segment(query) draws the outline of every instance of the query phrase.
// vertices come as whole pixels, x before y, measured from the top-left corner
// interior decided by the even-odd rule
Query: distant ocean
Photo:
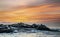
[[[0,37],[60,37],[60,32],[55,32],[49,31],[45,31],[33,29],[25,30],[27,29],[23,29],[19,30],[19,32],[17,31],[14,32],[16,33],[0,33]],[[60,30],[60,29],[59,28],[59,30]]]

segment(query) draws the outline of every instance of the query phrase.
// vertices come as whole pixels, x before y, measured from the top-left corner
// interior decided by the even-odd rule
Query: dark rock
[[[42,25],[40,25],[35,29],[42,30],[50,30],[47,26],[40,24]]]

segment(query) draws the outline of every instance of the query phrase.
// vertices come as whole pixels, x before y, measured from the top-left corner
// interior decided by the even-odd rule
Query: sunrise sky
[[[0,20],[1,24],[3,22],[19,22],[32,23],[38,23],[47,24],[47,26],[54,27],[52,26],[59,27],[60,27],[60,0],[0,0]]]

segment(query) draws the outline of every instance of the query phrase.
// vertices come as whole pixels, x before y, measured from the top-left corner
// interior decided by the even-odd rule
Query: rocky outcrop
[[[53,30],[42,24],[32,24],[32,25],[21,23],[17,23],[17,24],[5,25],[1,24],[0,27],[0,33],[7,33],[14,32],[14,30],[18,30],[27,28],[30,29],[30,28],[33,29],[39,30],[52,31],[59,31],[57,30]]]

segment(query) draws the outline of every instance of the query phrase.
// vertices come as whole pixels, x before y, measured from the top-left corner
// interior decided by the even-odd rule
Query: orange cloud
[[[49,22],[54,21],[58,19],[59,20],[60,15],[59,11],[60,13],[60,7],[51,7],[55,5],[51,4],[49,5],[45,5],[32,7],[21,8],[21,10],[19,7],[12,11],[0,11],[0,21],[4,22],[2,21],[9,22],[43,22],[47,21],[48,22],[49,21],[51,21]],[[57,14],[57,12],[58,12],[58,13]],[[47,13],[48,13],[48,14],[47,15]],[[51,13],[51,14],[50,15],[50,13]],[[53,14],[52,15],[52,13],[53,13]]]

